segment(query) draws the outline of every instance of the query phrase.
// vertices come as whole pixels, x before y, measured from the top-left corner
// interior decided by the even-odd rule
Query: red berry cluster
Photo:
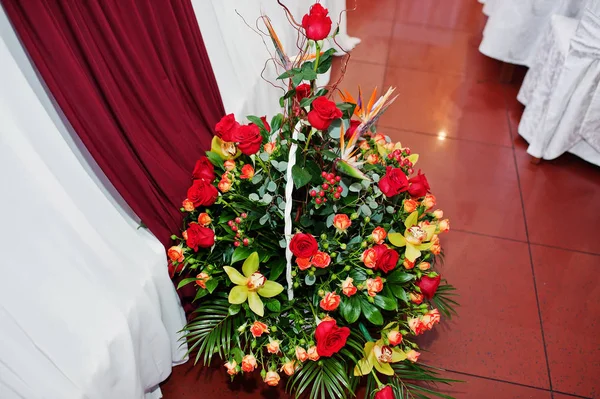
[[[341,177],[337,176],[333,173],[322,172],[323,183],[318,191],[314,189],[309,192],[309,194],[317,205],[320,205],[327,202],[328,198],[334,200],[340,199],[343,188],[339,184]]]
[[[247,213],[242,213],[240,216],[227,222],[228,225],[235,234],[235,239],[233,243],[234,247],[239,247],[240,245],[247,246],[249,245],[250,241],[247,237],[243,237],[243,231],[239,228],[240,226],[248,216]]]
[[[401,150],[399,149],[394,150],[392,153],[388,154],[387,158],[390,160],[396,161],[399,167],[403,169],[409,176],[414,173],[413,167],[413,163],[409,159],[405,158],[411,154],[411,150],[408,147]]]

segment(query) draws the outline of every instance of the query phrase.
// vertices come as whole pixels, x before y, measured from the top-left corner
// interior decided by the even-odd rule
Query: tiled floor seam
[[[516,153],[514,145],[514,136],[512,130],[512,125],[510,119],[509,109],[505,90],[505,104],[506,122],[508,125],[509,134],[511,135],[513,146],[513,158],[519,193],[526,238],[531,270],[532,274],[533,284],[537,307],[544,353],[550,391],[553,391],[551,372],[546,341],[541,309],[533,259],[532,251],[526,215],[522,188],[520,178]]]
[[[478,144],[490,146],[495,147],[504,148],[508,150],[512,150],[512,146],[510,146],[481,141],[469,139],[462,138],[453,136],[445,136],[445,139],[448,139],[456,141],[461,141]],[[382,124],[377,126],[386,129],[392,129],[399,132],[404,132],[411,133],[433,137],[438,137],[438,133],[423,132],[421,131],[405,129],[388,126]]]

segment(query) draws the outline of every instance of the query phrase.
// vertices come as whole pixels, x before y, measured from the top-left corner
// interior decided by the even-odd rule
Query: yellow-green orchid
[[[418,211],[414,211],[407,218],[404,224],[406,229],[404,235],[400,233],[392,233],[388,234],[388,239],[395,247],[402,247],[406,246],[405,258],[412,262],[413,262],[421,255],[421,251],[429,249],[433,244],[431,240],[436,230],[436,225],[426,225],[418,226]]]
[[[211,143],[211,151],[219,155],[223,160],[234,159],[241,155],[241,151],[236,147],[235,143],[225,142],[218,137],[214,136]]]
[[[259,258],[257,252],[253,252],[244,262],[242,268],[243,275],[234,268],[229,266],[224,266],[224,269],[230,279],[236,286],[231,289],[228,299],[230,304],[241,304],[247,301],[250,308],[253,312],[260,316],[264,316],[264,305],[259,296],[269,298],[274,297],[283,291],[284,287],[280,284],[276,282],[267,280],[264,275],[258,272],[259,264]]]
[[[364,358],[358,362],[354,369],[354,376],[363,376],[369,374],[374,367],[379,372],[385,375],[394,375],[394,371],[390,364],[405,360],[407,357],[403,351],[396,347],[385,346],[382,338],[376,342],[367,342],[364,347]]]

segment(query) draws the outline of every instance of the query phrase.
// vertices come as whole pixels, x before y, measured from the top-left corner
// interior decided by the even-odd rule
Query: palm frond
[[[456,309],[454,308],[459,306],[459,303],[452,298],[457,296],[456,292],[456,288],[449,284],[445,284],[439,286],[436,292],[436,295],[431,299],[431,303],[446,317],[450,318],[454,315],[458,315]]]
[[[309,397],[312,399],[347,398],[352,385],[350,380],[347,362],[340,356],[335,356],[330,358],[322,358],[317,362],[310,361],[305,363],[300,370],[295,373],[288,381],[286,388],[290,393],[294,392],[297,399],[306,391],[311,387]]]

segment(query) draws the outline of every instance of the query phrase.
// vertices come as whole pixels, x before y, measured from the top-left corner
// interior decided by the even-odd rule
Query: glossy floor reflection
[[[422,155],[419,162],[427,174],[440,206],[451,219],[453,232],[444,237],[447,257],[442,273],[460,289],[460,317],[442,323],[437,334],[425,336],[421,343],[425,350],[422,361],[447,369],[447,377],[465,381],[448,388],[446,392],[458,399],[559,399],[600,397],[600,336],[598,332],[600,312],[600,215],[600,169],[570,155],[538,165],[530,164],[524,141],[515,134],[522,109],[515,97],[523,74],[518,74],[513,84],[499,84],[501,64],[478,53],[477,48],[485,21],[478,0],[357,0],[357,11],[348,14],[348,31],[363,41],[353,52],[342,88],[354,91],[359,83],[367,92],[374,86],[397,86],[400,97],[380,121],[378,129]],[[177,367],[162,388],[165,399],[200,398],[288,398],[282,390],[269,389],[259,381],[229,384],[224,369],[201,369],[185,365]],[[341,61],[335,61],[333,79],[339,76]]]

